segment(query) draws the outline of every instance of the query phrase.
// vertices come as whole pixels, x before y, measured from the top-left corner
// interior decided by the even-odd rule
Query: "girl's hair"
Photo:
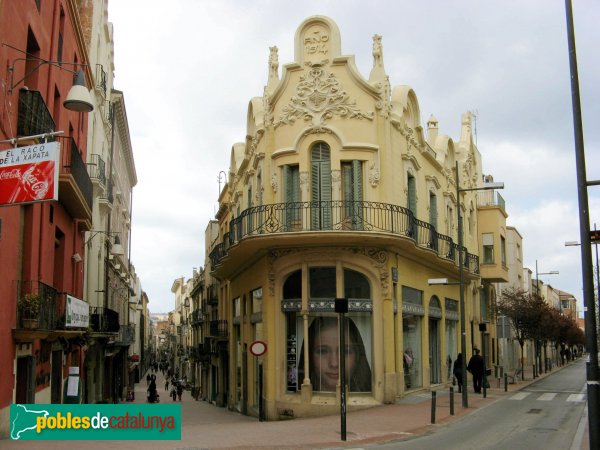
[[[347,383],[351,392],[371,392],[372,375],[371,370],[368,362],[364,345],[361,335],[355,323],[351,318],[347,318],[347,329],[350,341],[346,345],[352,345],[356,354],[356,360],[353,372],[347,375]],[[338,321],[336,317],[328,316],[317,316],[308,328],[308,336],[309,352],[311,352],[318,332],[325,329],[338,326]],[[320,378],[315,374],[313,365],[309,363],[311,383],[316,391],[320,391]],[[298,382],[301,383],[304,377],[304,345],[301,346],[298,375]]]

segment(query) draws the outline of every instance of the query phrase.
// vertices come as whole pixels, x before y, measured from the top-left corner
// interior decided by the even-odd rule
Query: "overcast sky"
[[[409,85],[416,91],[424,127],[431,113],[439,120],[440,133],[459,139],[461,112],[475,111],[478,148],[482,155],[484,173],[504,182],[508,225],[516,227],[523,237],[524,264],[534,272],[537,259],[539,272],[559,271],[560,275],[541,275],[541,280],[575,295],[582,306],[581,260],[579,247],[564,247],[564,241],[579,241],[578,205],[565,8],[563,0],[457,0],[421,1],[245,0],[109,0],[109,21],[114,24],[115,62],[115,88],[124,92],[138,180],[133,196],[132,261],[148,296],[152,313],[173,310],[174,298],[170,288],[177,277],[191,278],[193,268],[204,266],[204,230],[216,211],[219,171],[228,171],[232,144],[245,140],[247,106],[251,97],[260,96],[267,81],[269,46],[278,46],[280,67],[293,61],[294,37],[298,26],[310,15],[325,15],[337,22],[341,35],[342,54],[355,55],[357,67],[366,79],[372,67],[372,36],[382,34],[384,62],[392,86]],[[600,83],[599,32],[600,4],[597,0],[573,0],[588,180],[600,180]],[[588,188],[591,222],[600,224],[600,187]]]

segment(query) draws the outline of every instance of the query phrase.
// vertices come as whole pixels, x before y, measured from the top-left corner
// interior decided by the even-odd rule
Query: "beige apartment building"
[[[384,65],[382,36],[373,36],[373,68],[367,78],[358,71],[352,56],[343,55],[339,27],[328,17],[316,16],[306,19],[295,32],[293,61],[279,69],[277,46],[270,49],[268,80],[262,97],[252,98],[248,105],[246,140],[233,145],[227,181],[219,197],[218,224],[207,229],[209,258],[202,273],[207,279],[196,283],[200,292],[199,333],[198,359],[202,364],[202,397],[246,414],[263,414],[268,420],[329,414],[339,410],[339,370],[338,317],[334,309],[334,298],[349,299],[348,323],[345,349],[349,410],[393,401],[409,392],[450,383],[451,365],[460,350],[460,295],[458,285],[430,286],[428,280],[438,278],[459,281],[458,213],[463,219],[463,262],[467,357],[485,342],[488,364],[497,364],[495,321],[492,306],[496,293],[493,283],[509,281],[505,257],[506,215],[503,201],[494,191],[478,197],[477,189],[483,186],[482,160],[473,138],[471,114],[461,115],[461,135],[455,140],[441,133],[433,115],[423,127],[417,94],[408,86],[392,86]],[[256,341],[264,342],[263,353],[257,351]],[[486,323],[486,332],[480,333],[479,323]]]

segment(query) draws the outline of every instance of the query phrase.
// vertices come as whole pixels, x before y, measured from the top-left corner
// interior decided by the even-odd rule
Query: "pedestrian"
[[[151,378],[150,374],[148,373],[146,377],[147,385],[148,386],[150,384]]]
[[[169,385],[169,380],[167,377],[165,380],[165,391],[168,391]]]
[[[462,387],[463,383],[462,378],[462,370],[463,362],[462,353],[458,353],[456,360],[454,361],[453,370],[453,374],[455,379],[458,386],[458,393],[462,392]]]
[[[174,402],[175,400],[176,402],[177,394],[175,386],[172,386],[171,392],[171,396]]]
[[[183,386],[181,382],[177,384],[177,393],[178,399],[181,403],[182,400]]]
[[[467,370],[473,375],[473,384],[475,393],[481,393],[484,371],[484,362],[479,350],[480,349],[474,348],[474,355],[471,357],[467,366]]]

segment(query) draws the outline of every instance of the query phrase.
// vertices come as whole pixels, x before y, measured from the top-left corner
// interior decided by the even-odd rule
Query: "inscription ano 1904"
[[[324,55],[328,54],[328,48],[329,36],[326,31],[319,29],[312,29],[307,31],[304,40],[304,45],[306,54],[311,55],[320,54]]]

